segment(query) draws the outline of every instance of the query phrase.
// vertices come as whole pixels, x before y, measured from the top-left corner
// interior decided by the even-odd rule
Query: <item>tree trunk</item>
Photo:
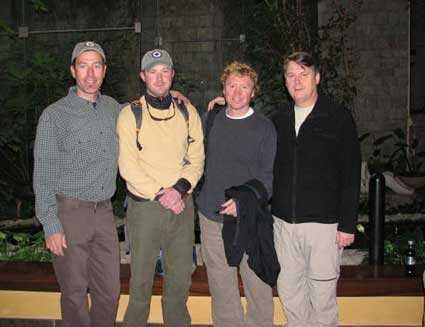
[[[39,227],[40,225],[39,221],[34,217],[33,218],[27,219],[19,219],[13,218],[2,220],[0,220],[0,230],[4,230],[23,229],[28,228]]]

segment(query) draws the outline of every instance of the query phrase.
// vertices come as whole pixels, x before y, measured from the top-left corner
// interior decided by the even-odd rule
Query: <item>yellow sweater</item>
[[[117,129],[119,140],[119,172],[126,182],[128,190],[135,195],[147,199],[153,200],[160,189],[173,186],[181,178],[185,178],[192,186],[190,192],[195,187],[203,172],[204,162],[203,134],[201,121],[196,109],[191,105],[187,106],[189,117],[189,133],[194,141],[188,145],[188,127],[184,116],[180,110],[172,104],[168,110],[162,110],[149,107],[152,116],[159,118],[167,118],[175,112],[175,116],[168,120],[156,121],[152,119],[147,109],[144,95],[140,100],[142,107],[142,124],[138,139],[143,148],[139,151],[136,145],[136,121],[130,105],[124,108],[120,113],[118,118]]]

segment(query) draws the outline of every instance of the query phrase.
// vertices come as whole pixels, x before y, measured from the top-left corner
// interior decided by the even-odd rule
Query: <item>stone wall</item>
[[[408,83],[408,23],[407,2],[396,0],[368,0],[363,3],[351,30],[349,42],[353,50],[353,74],[356,80],[357,93],[354,103],[355,113],[360,135],[366,132],[379,136],[389,133],[396,128],[406,129],[407,119]],[[319,22],[323,24],[327,22],[327,11],[333,0],[320,0],[319,5]],[[372,139],[370,136],[363,144],[364,152],[370,152]]]
[[[174,87],[189,96],[198,109],[203,110],[207,102],[221,92],[219,77],[224,65],[231,60],[243,58],[243,47],[239,41],[239,35],[243,33],[243,26],[239,26],[242,13],[243,1],[227,2],[223,0],[106,0],[101,2],[72,0],[66,1],[45,0],[49,9],[48,13],[36,12],[27,0],[24,12],[29,30],[47,30],[80,29],[79,33],[62,33],[32,34],[26,39],[19,39],[17,43],[28,49],[40,46],[56,51],[57,55],[69,57],[75,42],[90,39],[96,40],[104,46],[108,61],[108,72],[103,91],[112,95],[122,102],[133,99],[139,95],[143,87],[139,77],[141,53],[156,46],[169,50],[175,62],[177,74]],[[398,0],[365,0],[350,35],[350,40],[355,54],[354,75],[357,80],[357,95],[355,101],[355,113],[360,133],[370,132],[378,136],[389,132],[398,127],[405,128],[407,119],[407,59],[408,53],[407,32],[407,2]],[[0,19],[11,25],[15,29],[22,24],[21,1],[5,0],[0,3]],[[325,23],[333,0],[319,0],[319,23]],[[0,57],[7,55],[11,40],[1,35]],[[132,28],[135,21],[141,21],[142,33],[135,33]],[[112,29],[117,27],[130,29],[118,31],[100,29]],[[372,137],[364,145],[369,150]],[[95,28],[100,30],[88,31]]]
[[[28,26],[29,36],[25,38],[14,38],[12,47],[21,58],[17,65],[28,66],[33,54],[38,50],[54,56],[61,63],[64,72],[68,72],[73,47],[76,42],[91,40],[101,43],[106,53],[108,70],[106,79],[103,88],[104,93],[112,95],[120,101],[124,101],[138,89],[138,81],[133,77],[137,74],[139,46],[139,37],[134,31],[134,21],[138,13],[136,4],[129,0],[103,1],[101,7],[97,1],[47,1],[48,12],[36,11],[30,1],[17,1],[9,0],[0,2],[0,13],[4,7],[9,7],[7,22],[14,30],[18,30],[19,26]],[[10,41],[9,37],[1,36],[0,54],[5,40]],[[123,30],[113,30],[117,28],[130,27]],[[63,94],[66,94],[67,90],[63,90]]]
[[[60,56],[70,57],[75,42],[92,39],[102,44],[107,56],[108,71],[103,90],[123,102],[136,98],[144,89],[139,77],[141,55],[146,51],[156,47],[168,49],[175,62],[176,75],[174,88],[183,91],[199,109],[205,108],[207,102],[221,91],[219,79],[224,63],[223,54],[230,41],[222,41],[224,36],[222,0],[193,0],[189,1],[179,0],[130,0],[102,1],[102,6],[96,1],[46,1],[49,12],[38,12],[27,0],[23,11],[20,2],[10,0],[0,3],[0,19],[16,30],[22,23],[23,13],[30,32],[41,31],[36,34],[30,34],[28,38],[15,40],[15,46],[22,49],[45,48]],[[0,54],[7,54],[6,41],[10,40],[3,35],[0,47]],[[141,22],[142,33],[135,33],[133,27],[135,22]],[[57,33],[62,30],[78,30],[78,32]],[[68,69],[67,62],[63,69]]]
[[[413,136],[420,140],[419,147],[420,150],[425,151],[425,87],[425,35],[425,1],[421,0],[412,1],[412,42],[412,56],[411,69],[412,79],[411,88],[411,97],[412,119],[414,125],[413,130],[414,134]]]
[[[201,111],[205,109],[206,103],[220,92],[219,76],[223,68],[223,44],[221,40],[223,36],[223,25],[224,15],[221,1],[205,1],[193,0],[187,1],[177,0],[161,0],[157,8],[157,0],[144,0],[142,26],[143,30],[142,43],[142,53],[155,47],[162,47],[169,51],[175,63],[176,74],[174,87],[189,96],[191,100]]]
[[[411,36],[412,60],[411,64],[412,70],[412,99],[411,103],[413,111],[420,111],[425,114],[425,90],[423,86],[425,83],[425,32],[425,0],[414,0],[412,3],[412,23]]]

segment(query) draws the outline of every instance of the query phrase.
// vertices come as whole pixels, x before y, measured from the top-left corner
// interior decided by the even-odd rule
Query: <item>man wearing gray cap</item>
[[[106,71],[106,61],[104,52],[99,44],[90,41],[76,44],[72,54],[70,71],[77,84],[69,89],[68,95],[49,106],[44,110],[39,120],[34,149],[34,186],[36,205],[36,214],[44,229],[47,247],[53,253],[53,264],[61,292],[62,327],[114,327],[120,290],[119,271],[119,251],[117,234],[110,199],[115,192],[117,171],[118,141],[115,128],[120,106],[113,98],[101,94],[100,90]],[[87,288],[90,292],[91,304],[90,310],[87,298]]]
[[[140,76],[146,85],[146,94],[136,102],[123,109],[119,116],[117,126],[120,147],[119,158],[120,175],[126,180],[129,197],[127,213],[130,234],[131,264],[130,299],[124,319],[124,327],[141,327],[146,326],[149,315],[155,266],[158,253],[162,249],[162,260],[164,276],[162,303],[164,326],[171,327],[190,327],[190,318],[186,304],[191,283],[192,261],[192,253],[194,237],[194,210],[190,193],[196,185],[203,172],[204,157],[203,136],[200,118],[195,108],[189,105],[184,109],[176,103],[169,93],[175,72],[171,57],[165,50],[155,49],[146,53],[142,59]],[[142,120],[141,127],[137,125],[134,110],[139,110]]]

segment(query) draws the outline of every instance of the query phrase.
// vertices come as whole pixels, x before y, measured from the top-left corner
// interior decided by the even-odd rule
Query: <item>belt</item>
[[[127,193],[130,198],[138,202],[146,202],[150,201],[150,200],[136,195],[128,191]]]
[[[57,194],[56,197],[61,200],[65,200],[70,202],[77,203],[79,207],[92,207],[95,209],[98,207],[105,207],[109,205],[110,203],[110,199],[103,200],[99,201],[89,201],[77,199],[78,198],[67,197],[62,194]]]

